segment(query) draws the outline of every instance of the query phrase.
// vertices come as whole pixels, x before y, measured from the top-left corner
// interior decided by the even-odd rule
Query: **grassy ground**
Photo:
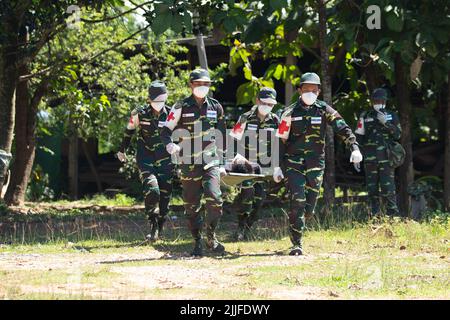
[[[304,242],[305,255],[300,257],[286,256],[290,243],[287,233],[287,221],[281,209],[266,209],[254,232],[252,240],[247,242],[232,242],[232,232],[236,226],[235,217],[225,213],[217,235],[225,243],[228,254],[219,257],[209,254],[202,258],[190,258],[189,253],[192,246],[184,218],[173,216],[168,224],[166,239],[150,245],[143,241],[147,228],[143,214],[117,215],[106,215],[75,212],[61,214],[57,212],[36,216],[0,217],[0,298],[7,299],[357,299],[366,298],[409,299],[413,298],[450,299],[450,219],[445,215],[419,223],[411,220],[400,220],[363,223],[362,219],[344,219],[342,211],[327,223],[310,223]]]

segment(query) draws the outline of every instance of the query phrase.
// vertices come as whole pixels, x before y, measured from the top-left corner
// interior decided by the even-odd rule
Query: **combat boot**
[[[301,233],[297,231],[291,229],[291,241],[293,245],[289,253],[289,255],[294,256],[298,256],[303,255],[301,240]]]
[[[201,238],[200,239],[196,239],[195,242],[193,251],[191,252],[191,256],[195,256],[199,257],[203,256],[203,246]]]
[[[151,242],[157,241],[159,238],[159,226],[157,221],[154,221],[150,222],[151,226],[151,230],[149,234],[146,237],[147,240]]]
[[[159,231],[158,216],[157,211],[156,209],[147,213],[148,215],[148,220],[150,224],[150,232],[147,236],[146,234],[146,239],[151,242],[158,240],[159,235]]]
[[[292,247],[289,253],[289,255],[294,256],[298,256],[303,255],[302,247],[297,245],[296,245]]]
[[[249,230],[247,220],[248,222],[248,216],[246,215],[239,215],[238,218],[238,228],[236,232],[235,237],[236,241],[243,241],[247,239],[248,234],[247,234]]]
[[[220,254],[224,254],[225,250],[225,247],[217,240],[214,232],[210,229],[209,229],[207,233],[207,238],[206,243],[207,247],[215,253]]]
[[[157,218],[158,226],[158,237],[160,238],[162,237],[162,233],[164,225],[167,220],[167,217],[165,216],[161,216]]]

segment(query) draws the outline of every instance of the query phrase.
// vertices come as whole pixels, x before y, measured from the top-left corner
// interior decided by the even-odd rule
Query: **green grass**
[[[97,217],[82,215],[69,216],[53,213],[42,221],[31,216],[3,221],[0,251],[0,298],[17,299],[171,299],[370,299],[386,298],[393,299],[427,298],[434,299],[450,299],[449,251],[450,237],[450,220],[447,214],[430,215],[422,222],[400,219],[363,222],[359,214],[348,211],[346,216],[327,217],[331,222],[310,223],[304,239],[305,257],[288,257],[287,253],[290,246],[287,230],[287,222],[282,209],[267,209],[263,214],[253,234],[253,240],[248,242],[233,242],[231,236],[236,226],[236,216],[224,215],[217,236],[224,242],[229,253],[223,257],[216,257],[208,252],[203,259],[189,258],[192,242],[183,216],[169,223],[166,239],[150,245],[142,241],[147,230],[145,217],[141,215]],[[11,224],[15,225],[16,233],[11,232]],[[50,218],[53,228],[48,228]]]

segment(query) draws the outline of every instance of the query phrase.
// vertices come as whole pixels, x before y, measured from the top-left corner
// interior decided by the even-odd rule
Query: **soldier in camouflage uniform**
[[[257,164],[255,173],[261,173],[261,167],[263,172],[279,166],[279,161],[273,161],[273,155],[278,160],[279,152],[278,148],[280,144],[275,135],[276,130],[279,124],[279,119],[271,110],[277,104],[276,97],[276,92],[273,88],[264,87],[260,91],[256,100],[256,105],[251,108],[251,110],[241,115],[236,124],[230,132],[230,136],[237,140],[238,146],[234,149],[238,151],[243,150],[242,155],[252,163]],[[238,211],[238,228],[236,237],[239,242],[248,237],[248,232],[253,224],[258,218],[263,202],[266,197],[266,190],[268,186],[266,182],[247,180],[241,183],[239,194],[234,202],[240,203]],[[276,148],[276,156],[272,153],[272,147]],[[272,146],[272,140],[276,145]]]
[[[380,197],[384,198],[386,205],[388,215],[399,215],[396,198],[395,187],[395,171],[388,158],[387,147],[389,141],[401,139],[401,128],[397,114],[391,110],[386,109],[387,93],[383,88],[377,88],[372,94],[373,110],[365,111],[360,115],[356,131],[358,141],[362,148],[365,159],[364,164],[366,179],[366,184],[368,192],[372,215],[380,215]],[[358,172],[360,168],[358,165],[354,167]]]
[[[322,182],[325,165],[325,144],[326,124],[331,125],[335,133],[342,139],[352,152],[350,162],[359,162],[363,160],[357,144],[355,135],[338,112],[324,102],[316,99],[320,92],[320,79],[316,73],[304,73],[301,78],[298,90],[300,95],[299,100],[285,109],[282,115],[280,125],[277,131],[277,135],[285,144],[285,150],[283,171],[285,172],[290,193],[289,227],[293,246],[289,255],[302,255],[302,246],[301,239],[305,223],[305,214],[313,215]],[[283,173],[279,171],[278,176],[283,177]]]
[[[168,95],[165,84],[156,80],[150,86],[148,92],[148,104],[132,111],[130,119],[126,129],[124,138],[119,151],[117,155],[120,161],[125,161],[125,153],[136,130],[139,129],[139,134],[137,144],[136,162],[140,172],[140,178],[143,185],[143,190],[145,201],[145,208],[151,227],[151,231],[147,238],[151,241],[157,240],[162,231],[169,209],[169,204],[172,191],[172,180],[174,172],[174,166],[160,138],[160,132],[166,120],[168,113],[168,108],[165,104]]]
[[[225,143],[225,134],[226,128],[223,108],[218,101],[208,96],[209,89],[211,82],[208,71],[203,69],[196,69],[190,75],[190,87],[192,91],[192,95],[176,103],[172,108],[162,132],[161,137],[170,155],[180,152],[181,164],[181,178],[185,210],[188,220],[188,226],[195,241],[193,256],[203,256],[202,238],[203,220],[201,212],[201,202],[202,190],[205,195],[205,205],[207,214],[206,221],[206,241],[207,247],[216,253],[222,254],[225,250],[224,246],[218,241],[215,235],[215,230],[222,214],[222,206],[223,202],[220,187],[220,180],[221,174],[226,174],[225,169],[221,166],[223,162]],[[172,135],[179,135],[181,143],[175,144]]]

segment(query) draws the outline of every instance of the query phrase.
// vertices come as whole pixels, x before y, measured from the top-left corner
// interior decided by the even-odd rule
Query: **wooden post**
[[[72,122],[71,127],[69,141],[68,165],[69,187],[69,196],[71,200],[78,200],[78,138],[77,131],[75,126]]]

